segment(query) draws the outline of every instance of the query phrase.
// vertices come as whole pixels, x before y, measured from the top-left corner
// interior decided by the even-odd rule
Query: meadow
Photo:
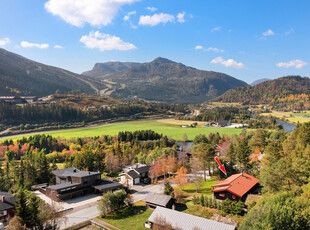
[[[301,123],[310,122],[310,119],[305,117],[303,117],[302,118],[301,113],[282,112],[273,112],[271,113],[262,113],[261,115],[266,117],[271,116],[281,119],[283,119],[284,116],[285,118],[285,119],[288,123],[297,124],[298,122]],[[302,116],[309,115],[304,113],[303,113]]]
[[[195,128],[181,128],[180,125],[181,123],[186,124],[192,124],[194,121],[182,121],[176,120],[170,119],[172,120],[161,120],[139,121],[118,123],[99,126],[93,127],[89,127],[73,129],[69,130],[52,131],[43,132],[46,134],[52,135],[54,137],[59,137],[68,139],[78,137],[90,137],[106,135],[117,135],[121,131],[152,130],[156,132],[173,138],[176,140],[183,141],[183,135],[187,133],[188,140],[193,140],[197,134],[208,134],[217,132],[222,135],[226,134],[229,136],[241,133],[242,129],[229,128],[211,127],[202,127],[202,124],[200,124]],[[24,136],[28,136],[32,134],[27,134],[11,138],[5,138],[1,140],[9,139],[16,140],[20,139]]]

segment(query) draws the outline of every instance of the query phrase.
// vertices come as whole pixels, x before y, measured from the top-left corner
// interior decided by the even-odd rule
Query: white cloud
[[[8,44],[9,42],[10,44],[10,39],[6,37],[7,38],[0,39],[0,46],[4,46]]]
[[[243,63],[239,62],[239,63],[237,62],[233,59],[224,60],[222,57],[218,57],[214,59],[209,63],[216,64],[220,64],[226,67],[230,67],[238,69],[242,69],[246,67],[245,66]]]
[[[199,45],[198,45],[194,48],[197,50],[203,50],[204,49],[203,46]]]
[[[276,64],[277,67],[282,68],[286,68],[293,67],[297,69],[301,69],[302,68],[306,65],[309,64],[299,59],[295,59],[297,60],[293,60],[288,62],[281,62]]]
[[[179,23],[184,23],[185,21],[184,16],[185,18],[185,12],[181,12],[183,13],[178,13],[177,16],[176,16]]]
[[[262,34],[264,37],[276,35],[275,34],[271,29],[268,29],[268,30],[262,33]]]
[[[125,15],[123,19],[124,21],[128,21],[129,20],[131,15],[135,15],[136,13],[136,11],[132,11],[130,12],[126,15]]]
[[[194,48],[197,50],[212,51],[212,52],[221,53],[225,51],[223,49],[219,49],[214,47],[204,48],[203,46],[199,45],[198,45]]]
[[[106,25],[110,24],[120,9],[123,5],[130,4],[140,0],[48,0],[45,4],[45,9],[52,14],[59,16],[68,23],[78,27],[82,27],[85,23],[89,23],[93,26],[99,26]]]
[[[175,19],[174,15],[172,15],[164,13],[159,13],[161,14],[155,14],[151,16],[149,15],[144,15],[140,16],[139,23],[139,25],[144,25],[144,26],[148,25],[149,26],[153,26],[157,25],[161,23],[165,24],[169,22],[174,22],[175,20]]]
[[[62,49],[63,47],[60,45],[54,45],[54,48],[58,49]]]
[[[219,31],[223,28],[219,27],[215,27],[211,29],[211,32]]]
[[[158,10],[157,8],[153,7],[146,7],[146,9],[152,12],[154,12]]]
[[[214,47],[210,47],[206,50],[208,51],[212,51],[217,53],[221,53],[225,51],[223,49],[219,49]]]
[[[44,44],[35,43],[31,43],[26,41],[22,41],[21,44],[22,47],[25,48],[34,48],[45,49],[49,48],[49,44],[44,43]]]
[[[120,50],[124,51],[134,49],[136,49],[136,46],[130,43],[128,43],[123,41],[118,37],[107,34],[101,33],[98,31],[94,32],[90,32],[89,35],[85,35],[81,37],[80,42],[84,43],[86,47],[92,49],[96,48],[100,50],[100,51],[113,50]]]

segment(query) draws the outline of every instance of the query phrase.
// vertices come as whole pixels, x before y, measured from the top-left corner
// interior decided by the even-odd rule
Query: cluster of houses
[[[54,185],[49,185],[45,184],[37,186],[40,192],[55,201],[60,201],[73,198],[91,193],[98,193],[100,194],[120,189],[126,187],[144,183],[149,183],[149,172],[150,166],[142,164],[134,164],[123,169],[123,173],[120,176],[120,183],[118,182],[102,179],[100,172],[82,171],[73,167],[52,171],[56,179]],[[176,206],[176,201],[172,196],[156,193],[148,193],[145,198],[147,208],[155,209],[145,224],[145,227],[152,229],[156,225],[161,224],[163,219],[167,223],[174,229],[209,229],[230,230],[235,229],[235,226],[196,216],[174,210]],[[244,202],[249,194],[259,193],[260,187],[258,183],[258,179],[246,173],[239,174],[235,174],[222,181],[212,186],[214,197],[219,200],[231,199],[236,201],[240,200]],[[16,197],[6,192],[0,192],[0,222],[10,217],[14,216]]]
[[[38,102],[38,97],[34,96],[0,96],[0,103],[13,104],[22,104]]]

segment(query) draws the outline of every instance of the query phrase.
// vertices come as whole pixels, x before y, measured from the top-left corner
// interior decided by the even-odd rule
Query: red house
[[[235,174],[220,182],[212,186],[214,188],[213,193],[217,200],[218,199],[224,200],[227,198],[231,200],[235,200],[238,201],[240,200],[244,202],[246,199],[248,194],[253,193],[257,193],[257,191],[260,187],[258,183],[258,179],[246,173],[242,173],[238,174]]]
[[[1,192],[0,190],[0,221],[3,220],[7,219],[14,216],[15,210],[15,205],[16,197],[6,192]]]

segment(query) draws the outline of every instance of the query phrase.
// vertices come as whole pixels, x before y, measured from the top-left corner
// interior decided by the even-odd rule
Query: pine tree
[[[27,204],[27,197],[26,193],[24,189],[20,189],[18,193],[17,192],[16,207],[16,215],[20,217],[22,219],[22,223],[27,225],[28,227],[30,220],[30,216],[29,210]]]
[[[202,193],[200,199],[200,204],[203,206],[205,206],[205,199]]]

